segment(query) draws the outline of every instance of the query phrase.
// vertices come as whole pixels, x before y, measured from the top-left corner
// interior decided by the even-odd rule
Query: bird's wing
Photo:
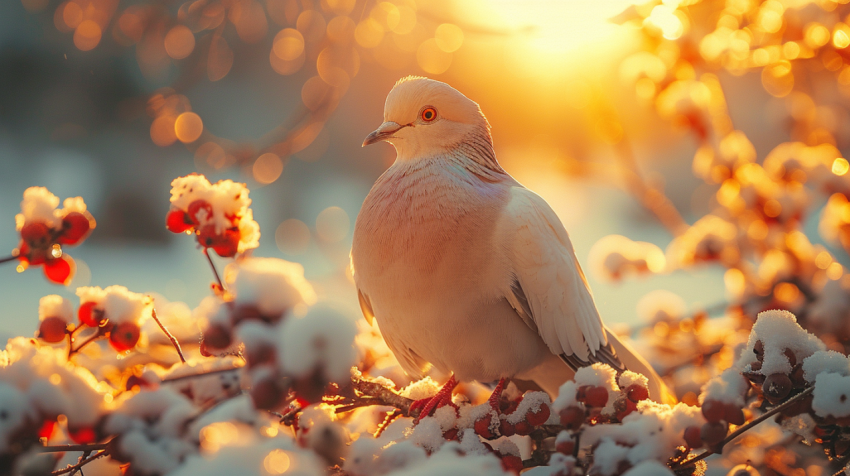
[[[511,199],[505,210],[507,226],[505,240],[512,267],[514,278],[506,297],[521,318],[531,327],[536,329],[551,351],[575,369],[596,362],[604,362],[619,370],[623,367],[607,340],[601,319],[565,228],[558,217],[545,200],[530,190],[517,186],[512,189]]]

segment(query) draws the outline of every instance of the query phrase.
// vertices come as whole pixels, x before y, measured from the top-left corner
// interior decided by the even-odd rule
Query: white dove
[[[477,104],[445,83],[421,77],[407,77],[399,80],[386,98],[383,124],[365,138],[364,146],[384,140],[396,148],[397,158],[371,189],[356,220],[351,255],[352,269],[363,313],[370,323],[375,318],[389,347],[407,373],[419,379],[432,365],[452,377],[422,412],[426,414],[448,396],[458,381],[498,382],[494,399],[507,378],[532,381],[551,395],[581,367],[600,361],[620,370],[629,369],[649,377],[651,398],[660,401],[671,398],[663,382],[650,366],[604,326],[566,230],[547,202],[512,178],[496,161],[489,124]]]

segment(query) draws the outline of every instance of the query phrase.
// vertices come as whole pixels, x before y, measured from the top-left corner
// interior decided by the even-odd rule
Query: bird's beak
[[[387,121],[382,124],[374,131],[368,135],[362,143],[362,147],[393,137],[392,134],[405,127],[393,121]]]

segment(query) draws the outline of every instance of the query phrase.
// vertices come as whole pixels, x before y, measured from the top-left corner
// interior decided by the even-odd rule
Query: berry
[[[735,405],[736,404],[728,403],[725,406],[724,417],[723,419],[727,422],[731,424],[738,425],[742,425],[745,421],[745,416],[742,409]]]
[[[451,428],[444,433],[443,436],[447,441],[458,440],[458,429],[456,428]]]
[[[791,349],[787,348],[784,350],[784,354],[788,360],[791,367],[794,367],[797,363],[796,355],[795,354]]]
[[[62,318],[56,317],[46,317],[41,323],[39,328],[38,337],[49,343],[57,343],[63,341],[66,335],[66,329],[67,323]]]
[[[220,256],[226,258],[235,256],[238,251],[238,246],[240,239],[240,234],[238,229],[225,229],[224,235],[220,235],[212,247],[215,252]]]
[[[569,406],[561,411],[559,414],[560,418],[560,423],[568,429],[571,430],[577,430],[585,422],[586,415],[584,410],[576,406]]]
[[[586,390],[586,405],[593,407],[605,407],[608,401],[609,397],[608,391],[606,388],[597,386],[592,386]]]
[[[725,417],[725,406],[722,402],[715,400],[705,400],[701,408],[704,418],[710,423],[717,423]]]
[[[548,404],[542,403],[536,412],[530,411],[527,413],[525,418],[531,426],[539,426],[544,424],[549,418],[551,414],[550,409]]]
[[[649,393],[647,388],[638,384],[631,384],[626,390],[628,399],[636,403],[640,401],[645,400],[649,398]]]
[[[502,455],[501,460],[503,468],[507,471],[510,471],[517,474],[523,469],[523,462],[519,456],[511,455]]]
[[[194,225],[188,215],[181,210],[171,210],[166,217],[166,228],[173,233],[181,233],[192,229]]]
[[[140,337],[140,328],[135,322],[123,322],[115,325],[110,334],[109,340],[112,347],[119,352],[123,352],[134,348]]]
[[[474,430],[476,434],[486,439],[490,439],[496,436],[490,429],[491,419],[491,414],[489,413],[474,422]]]
[[[698,426],[688,426],[684,431],[684,439],[688,447],[693,449],[697,449],[703,447],[703,442],[701,436],[701,428]]]
[[[49,439],[51,435],[52,435],[56,425],[56,420],[46,419],[38,431],[37,436],[40,438],[45,438]]]
[[[258,365],[266,363],[274,363],[276,355],[275,348],[271,345],[264,343],[258,344],[246,349],[245,355],[247,363],[249,367],[255,367]]]
[[[710,446],[714,446],[721,442],[726,436],[728,428],[726,424],[722,423],[707,423],[702,426],[700,433],[700,436],[703,442]]]
[[[38,247],[43,247],[48,244],[50,237],[50,230],[46,224],[39,222],[33,222],[23,226],[20,232],[22,239],[36,249]]]
[[[76,244],[82,240],[91,229],[91,224],[88,218],[83,214],[79,212],[70,212],[62,219],[62,230],[57,240],[58,243],[71,245]]]
[[[775,404],[779,403],[785,399],[789,394],[793,386],[791,380],[788,375],[781,373],[775,373],[768,376],[765,380],[762,387],[765,397],[770,403]]]
[[[762,362],[764,358],[764,346],[763,341],[759,340],[754,344],[754,347],[753,351],[757,358],[759,362]]]
[[[522,420],[514,425],[516,434],[519,435],[526,435],[530,434],[533,430],[532,426],[527,420]]]
[[[61,256],[63,257],[52,259],[46,259],[44,266],[44,272],[48,280],[57,284],[68,285],[73,277],[75,268],[75,264],[71,258],[67,256]]]
[[[572,456],[574,452],[575,448],[575,442],[572,440],[566,440],[559,442],[556,446],[556,451],[557,451],[563,454]]]
[[[617,420],[622,421],[627,416],[636,410],[636,403],[628,398],[623,401],[623,408],[618,410],[616,413]]]
[[[98,327],[104,318],[102,310],[96,309],[97,303],[95,302],[87,302],[80,305],[78,312],[78,317],[80,322],[90,327]]]
[[[512,436],[516,433],[516,429],[514,425],[510,423],[506,420],[501,420],[500,425],[500,434],[504,436]]]
[[[308,375],[294,379],[292,385],[294,392],[303,400],[311,404],[320,402],[324,393],[328,382],[325,378],[323,373],[320,369],[316,369]]]
[[[576,400],[583,402],[586,400],[586,391],[593,386],[585,385],[584,386],[580,386],[577,390],[576,395]]]
[[[203,333],[203,343],[208,347],[212,349],[223,349],[229,347],[232,341],[232,338],[230,330],[220,323],[212,323]]]
[[[189,204],[187,211],[188,219],[195,225],[200,225],[201,220],[206,221],[212,218],[212,207],[210,203],[202,199],[198,199]],[[200,213],[202,210],[204,213]]]

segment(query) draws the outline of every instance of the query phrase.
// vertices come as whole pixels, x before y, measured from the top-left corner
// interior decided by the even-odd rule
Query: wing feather
[[[544,199],[527,189],[516,186],[506,210],[509,222],[507,233],[514,231],[513,238],[507,238],[516,284],[512,285],[507,299],[529,326],[537,329],[544,341],[553,353],[561,356],[570,365],[586,365],[598,361],[614,364],[614,368],[622,368],[621,364],[609,346],[599,314],[567,233],[560,220]]]

